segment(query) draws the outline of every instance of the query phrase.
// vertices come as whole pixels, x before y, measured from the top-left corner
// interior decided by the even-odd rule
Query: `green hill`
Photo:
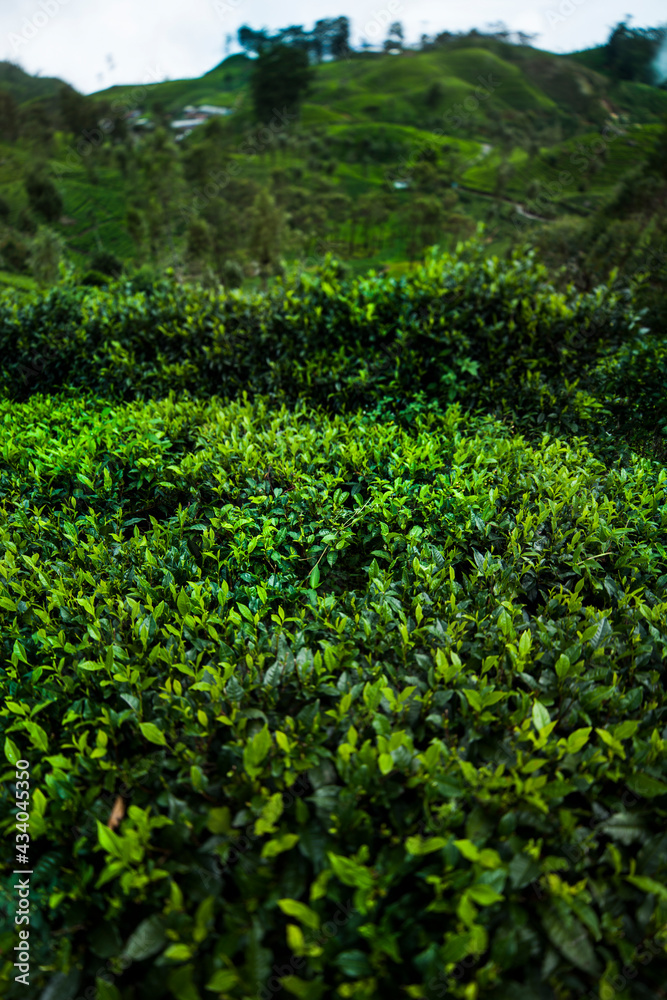
[[[21,67],[6,61],[0,61],[0,89],[10,93],[19,104],[36,99],[55,96],[62,85],[63,81],[57,78],[33,76],[27,73]]]
[[[142,93],[141,103],[144,110],[151,112],[157,109],[175,113],[187,105],[214,104],[232,104],[239,93],[247,84],[251,69],[251,60],[242,55],[233,55],[200,78],[170,81],[143,85],[120,85],[108,88],[91,96],[95,98],[115,101],[126,100],[135,103],[137,90]]]
[[[434,84],[438,85],[434,108],[439,113],[446,112],[475,94],[478,87],[491,85],[493,95],[476,109],[474,128],[479,129],[498,116],[510,117],[522,112],[551,112],[571,129],[605,120],[611,92],[615,95],[621,111],[630,115],[633,121],[650,121],[667,109],[667,94],[652,87],[653,103],[647,107],[639,90],[615,87],[610,79],[590,68],[576,63],[572,59],[525,47],[506,45],[501,55],[480,47],[428,52],[412,52],[369,59],[361,57],[348,64],[333,63],[320,67],[311,100],[338,113],[347,113],[357,118],[407,122],[412,125],[428,128],[434,116],[432,109],[425,105],[426,96]],[[533,121],[540,131],[548,115]]]
[[[55,117],[49,139],[39,138],[40,116],[33,113],[33,136],[0,147],[0,196],[9,206],[8,223],[23,241],[31,238],[28,202],[23,179],[32,165],[51,173],[63,201],[63,216],[51,223],[65,243],[70,259],[82,268],[102,249],[128,262],[175,267],[181,276],[221,275],[226,260],[233,259],[251,280],[255,268],[251,218],[253,201],[261,189],[271,191],[284,221],[280,249],[284,263],[313,260],[332,247],[357,271],[380,263],[403,269],[431,242],[450,248],[485,221],[495,248],[502,249],[514,240],[518,221],[536,226],[573,213],[585,218],[597,211],[638,158],[642,163],[655,141],[660,118],[667,110],[667,91],[633,82],[617,83],[574,55],[562,56],[477,35],[470,40],[398,54],[359,53],[318,66],[299,121],[279,125],[277,142],[269,144],[254,120],[249,88],[252,60],[242,55],[232,56],[198,79],[109,88],[86,100],[93,131],[102,117],[112,124],[109,138],[101,148],[64,129],[51,83],[6,69],[24,95],[46,94]],[[186,106],[208,103],[233,107],[233,114],[197,128],[180,145],[151,134],[127,135],[118,107],[139,111],[167,131]],[[128,208],[135,213],[131,236],[127,220]],[[198,236],[189,232],[193,221],[200,227]],[[548,191],[547,204],[535,201]]]
[[[605,55],[605,46],[596,46],[591,48],[575,52],[570,54],[571,59],[597,72],[604,73],[606,64]]]
[[[480,86],[492,87],[492,96],[476,111],[477,127],[495,118],[499,112],[555,111],[565,120],[576,119],[576,125],[604,119],[607,112],[606,104],[612,91],[617,95],[620,110],[629,114],[634,121],[653,120],[667,109],[667,92],[645,87],[653,96],[647,107],[643,89],[625,86],[615,89],[611,80],[596,70],[566,57],[526,47],[503,45],[501,55],[482,47],[421,52],[405,51],[399,56],[356,53],[348,60],[320,64],[308,102],[357,120],[377,120],[429,128],[434,111],[425,104],[426,95],[435,83],[439,86],[436,113],[445,112],[475,93]],[[145,86],[144,108],[151,110],[158,106],[167,111],[176,111],[188,104],[231,101],[247,86],[253,60],[237,54],[196,80],[169,81]],[[114,87],[93,96],[118,98],[130,95],[136,88]]]

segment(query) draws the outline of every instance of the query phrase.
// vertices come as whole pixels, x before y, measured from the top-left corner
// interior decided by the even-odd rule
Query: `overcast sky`
[[[198,76],[217,65],[228,52],[237,51],[236,32],[241,24],[274,29],[297,23],[309,28],[320,17],[347,15],[351,20],[354,47],[365,37],[372,42],[384,40],[387,24],[398,19],[403,23],[408,41],[443,30],[482,29],[501,19],[510,30],[539,34],[534,45],[555,52],[573,51],[606,41],[611,27],[627,16],[628,8],[633,9],[633,26],[656,26],[667,21],[664,0],[588,0],[473,0],[448,6],[440,0],[364,0],[329,2],[322,0],[298,0],[278,5],[272,0],[89,0],[0,0],[0,58],[20,64],[27,72],[60,77],[87,94],[116,83],[139,83]],[[227,35],[234,37],[231,49],[226,46]]]

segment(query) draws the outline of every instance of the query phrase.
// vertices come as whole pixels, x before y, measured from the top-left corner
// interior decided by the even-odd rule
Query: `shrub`
[[[108,275],[96,270],[88,270],[83,274],[79,280],[79,285],[90,287],[105,287],[111,282],[111,278]]]
[[[89,263],[91,271],[96,271],[111,278],[119,278],[123,270],[123,262],[116,255],[109,251],[105,250],[98,250],[90,259]]]
[[[33,276],[40,285],[51,285],[57,281],[60,271],[60,263],[65,250],[64,240],[58,234],[45,227],[41,227],[31,242],[29,260],[29,265]]]
[[[132,273],[125,287],[126,287],[128,294],[133,294],[142,293],[147,296],[158,294],[163,290],[164,284],[164,280],[155,268],[149,265],[144,265]]]
[[[56,222],[63,213],[63,201],[52,180],[40,168],[35,168],[28,173],[25,180],[25,188],[28,195],[30,206],[36,213],[40,215],[48,222]]]
[[[213,240],[210,227],[204,219],[196,218],[188,225],[187,236],[187,254],[192,260],[200,262],[208,257],[211,253]]]
[[[419,393],[442,404],[461,400],[469,409],[482,408],[516,422],[530,436],[546,431],[576,433],[582,426],[599,427],[604,421],[604,402],[592,400],[590,375],[603,352],[632,339],[642,325],[630,295],[601,287],[590,293],[556,292],[532,251],[518,249],[506,261],[485,257],[485,247],[473,241],[451,256],[433,253],[422,267],[399,281],[375,274],[353,279],[340,278],[340,266],[328,256],[319,270],[277,282],[270,294],[198,291],[164,281],[153,286],[140,279],[86,295],[66,288],[54,291],[52,299],[6,308],[0,329],[2,352],[0,374],[7,393],[19,399],[30,393],[86,386],[104,396],[127,399],[161,397],[173,390],[234,397],[246,391],[290,403],[304,397],[337,413],[346,408],[372,407],[384,398],[407,400]],[[59,359],[27,387],[16,375],[16,369],[48,344]],[[137,293],[140,288],[150,293],[150,305]]]
[[[659,335],[645,330],[630,287],[556,292],[546,270],[526,247],[500,261],[473,242],[446,256],[433,250],[419,269],[399,281],[373,272],[353,279],[329,256],[318,270],[278,281],[267,295],[186,287],[146,270],[99,287],[64,284],[27,298],[0,297],[0,716],[6,768],[0,787],[0,825],[7,838],[21,831],[18,761],[29,760],[30,791],[31,989],[38,997],[173,998],[289,996],[559,1000],[616,994],[635,1000],[657,997],[665,979],[666,780],[667,470],[626,447],[664,419],[665,352]],[[15,978],[15,927],[0,928],[0,993],[12,1000],[26,994]]]
[[[34,235],[38,232],[39,224],[28,207],[23,207],[19,212],[16,221],[16,228],[23,233],[30,235]]]
[[[242,286],[244,279],[244,273],[242,265],[238,261],[232,260],[226,260],[220,269],[219,274],[222,284],[227,288],[234,289]]]
[[[423,398],[335,416],[297,402],[292,410],[267,401],[177,398],[120,404],[86,393],[1,402],[0,617],[4,780],[0,788],[4,834],[16,836],[17,761],[30,761],[31,913],[39,914],[39,934],[30,935],[31,989],[73,999],[90,989],[115,999],[220,995],[236,1000],[275,993],[311,997],[482,997],[494,1000],[598,996],[618,988],[637,998],[658,996],[667,971],[664,947],[667,807],[664,667],[667,642],[666,471],[642,458],[601,462],[584,442],[543,435],[533,446],[502,422]],[[11,1000],[25,995],[13,964],[15,928],[1,932],[0,992]],[[39,300],[65,330],[93,303],[51,293]],[[98,311],[114,300],[99,292]],[[35,371],[54,362],[33,357]]]
[[[16,233],[10,230],[4,236],[0,237],[0,260],[3,266],[9,270],[19,273],[25,273],[28,269],[28,262],[30,251],[26,242]]]

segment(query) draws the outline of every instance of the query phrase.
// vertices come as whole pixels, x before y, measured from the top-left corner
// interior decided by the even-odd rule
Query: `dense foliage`
[[[119,281],[102,288],[61,286],[21,303],[7,292],[0,300],[3,400],[0,404],[0,722],[6,762],[0,793],[0,831],[7,840],[13,828],[15,761],[31,761],[32,991],[41,1000],[77,1000],[89,987],[100,999],[254,1000],[273,996],[493,1000],[656,1000],[667,973],[666,813],[667,474],[655,457],[666,425],[655,365],[665,352],[633,309],[632,290],[557,293],[530,251],[499,261],[471,243],[453,257],[432,256],[410,279],[344,279],[333,259],[317,274],[279,283],[267,297]],[[26,995],[12,968],[15,927],[0,928],[0,992],[11,998]]]
[[[254,65],[251,80],[251,89],[255,113],[259,122],[268,122],[278,110],[296,115],[310,84],[313,75],[306,50],[279,44],[273,44],[261,50]]]
[[[303,274],[276,283],[269,295],[195,290],[166,280],[152,286],[126,279],[101,288],[59,286],[27,302],[7,297],[0,311],[0,385],[7,396],[22,401],[36,392],[51,393],[70,387],[86,388],[102,396],[128,400],[158,398],[172,391],[229,397],[248,391],[282,403],[304,399],[335,409],[386,406],[421,392],[440,401],[461,401],[519,421],[527,431],[576,432],[593,419],[614,433],[621,429],[659,445],[667,425],[667,415],[657,389],[650,409],[640,408],[643,380],[621,395],[617,383],[626,362],[609,360],[614,351],[633,352],[645,360],[652,349],[629,290],[600,286],[590,292],[554,291],[548,271],[528,248],[520,248],[505,261],[487,255],[482,241],[471,241],[452,256],[432,252],[424,266],[406,278],[396,279],[373,273],[350,281],[331,257],[316,275]]]
[[[612,31],[604,50],[604,63],[609,72],[619,79],[636,80],[648,84],[656,82],[656,72],[654,68],[654,61],[667,40],[667,32],[664,28],[633,28],[626,22],[620,22]]]
[[[232,55],[200,78],[118,87],[87,98],[57,81],[30,77],[17,67],[0,63],[0,280],[20,287],[28,274],[41,283],[44,273],[30,251],[39,226],[52,226],[64,242],[58,254],[91,284],[99,250],[123,262],[127,272],[146,263],[161,270],[173,267],[179,280],[229,285],[230,266],[248,283],[280,273],[286,262],[307,269],[322,262],[327,250],[352,262],[358,273],[382,262],[401,272],[435,242],[450,250],[484,220],[495,253],[535,230],[557,245],[563,226],[580,226],[558,256],[558,266],[575,253],[581,282],[607,280],[606,255],[624,269],[634,251],[659,242],[667,212],[664,192],[638,184],[631,173],[653,156],[664,181],[664,136],[658,129],[667,101],[654,52],[665,32],[617,26],[606,48],[560,56],[531,47],[529,36],[504,30],[423,36],[416,48],[403,43],[401,24],[379,16],[371,21],[378,46],[395,54],[350,49],[347,18],[321,18],[310,31],[296,24],[272,34],[243,27],[238,38],[245,49],[259,56]],[[640,208],[631,219],[617,218],[600,246],[588,230],[602,223],[600,212],[621,181],[636,191]],[[275,249],[268,268],[255,236],[258,216]],[[190,116],[194,107],[209,108],[205,125]],[[276,211],[263,213],[261,197],[274,199]],[[630,60],[632,74],[613,68]],[[209,114],[212,106],[229,114]]]

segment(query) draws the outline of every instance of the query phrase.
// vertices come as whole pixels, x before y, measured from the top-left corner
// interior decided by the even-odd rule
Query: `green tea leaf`
[[[483,884],[478,884],[470,887],[467,891],[468,894],[477,905],[488,906],[503,900],[503,896],[489,885]]]
[[[667,901],[667,886],[649,877],[643,876],[627,876],[626,880],[638,888],[647,893],[654,894],[663,900]]]
[[[455,845],[462,855],[468,860],[473,862],[479,860],[480,851],[470,840],[464,839],[454,841]]]
[[[282,986],[287,992],[301,1000],[320,1000],[325,995],[327,988],[323,982],[316,980],[304,980],[293,974],[280,977],[280,982]]]
[[[153,956],[163,948],[167,940],[160,915],[154,915],[143,920],[129,937],[123,951],[123,958],[135,962],[143,961]]]
[[[646,798],[655,798],[659,796],[667,794],[667,784],[651,775],[644,773],[635,773],[626,778],[626,784],[629,789],[641,797]]]
[[[535,727],[538,732],[549,724],[551,721],[549,713],[545,706],[539,701],[534,702],[532,713],[532,717]]]
[[[282,911],[286,915],[295,917],[308,927],[314,930],[319,930],[320,924],[320,919],[317,913],[304,904],[296,900],[286,898],[278,900],[278,905]]]
[[[177,607],[180,614],[184,617],[191,611],[191,602],[189,596],[182,587],[177,598]]]
[[[421,836],[413,836],[406,839],[405,846],[407,851],[411,854],[417,856],[425,855],[441,849],[447,844],[447,840],[441,837],[422,838]]]
[[[249,775],[253,777],[260,773],[261,769],[261,765],[271,748],[272,744],[271,736],[267,724],[263,728],[252,737],[244,749],[243,756],[244,768]]]
[[[577,968],[592,975],[599,975],[600,967],[588,934],[580,922],[575,918],[562,901],[559,900],[542,912],[542,923],[549,938],[562,955]]]
[[[262,849],[261,858],[268,859],[275,857],[284,852],[290,850],[299,842],[300,836],[297,834],[292,834],[284,833],[277,837],[272,839],[265,843]]]
[[[627,845],[635,841],[642,841],[646,839],[646,830],[644,825],[640,819],[635,815],[625,812],[618,812],[609,817],[601,824],[601,828],[607,836],[624,844]]]
[[[225,992],[233,989],[240,980],[236,972],[232,970],[217,970],[213,975],[206,985],[204,989],[219,992]]]
[[[23,759],[19,750],[13,741],[9,737],[5,737],[4,748],[5,756],[9,763],[15,766],[19,760]]]
[[[118,989],[113,983],[106,979],[100,978],[96,978],[95,983],[96,989],[98,994],[99,1000],[122,1000],[121,995]]]
[[[167,745],[167,741],[163,733],[152,723],[140,723],[139,727],[145,739],[154,744],[166,746]]]
[[[587,727],[576,730],[570,734],[567,740],[567,752],[571,754],[576,754],[586,745],[592,731],[592,727]]]
[[[327,852],[327,856],[333,869],[335,875],[342,883],[351,887],[366,889],[372,888],[373,880],[371,874],[365,866],[361,865],[352,859]]]
[[[522,657],[526,657],[530,651],[532,637],[529,629],[525,629],[522,633],[519,643],[519,652]]]

